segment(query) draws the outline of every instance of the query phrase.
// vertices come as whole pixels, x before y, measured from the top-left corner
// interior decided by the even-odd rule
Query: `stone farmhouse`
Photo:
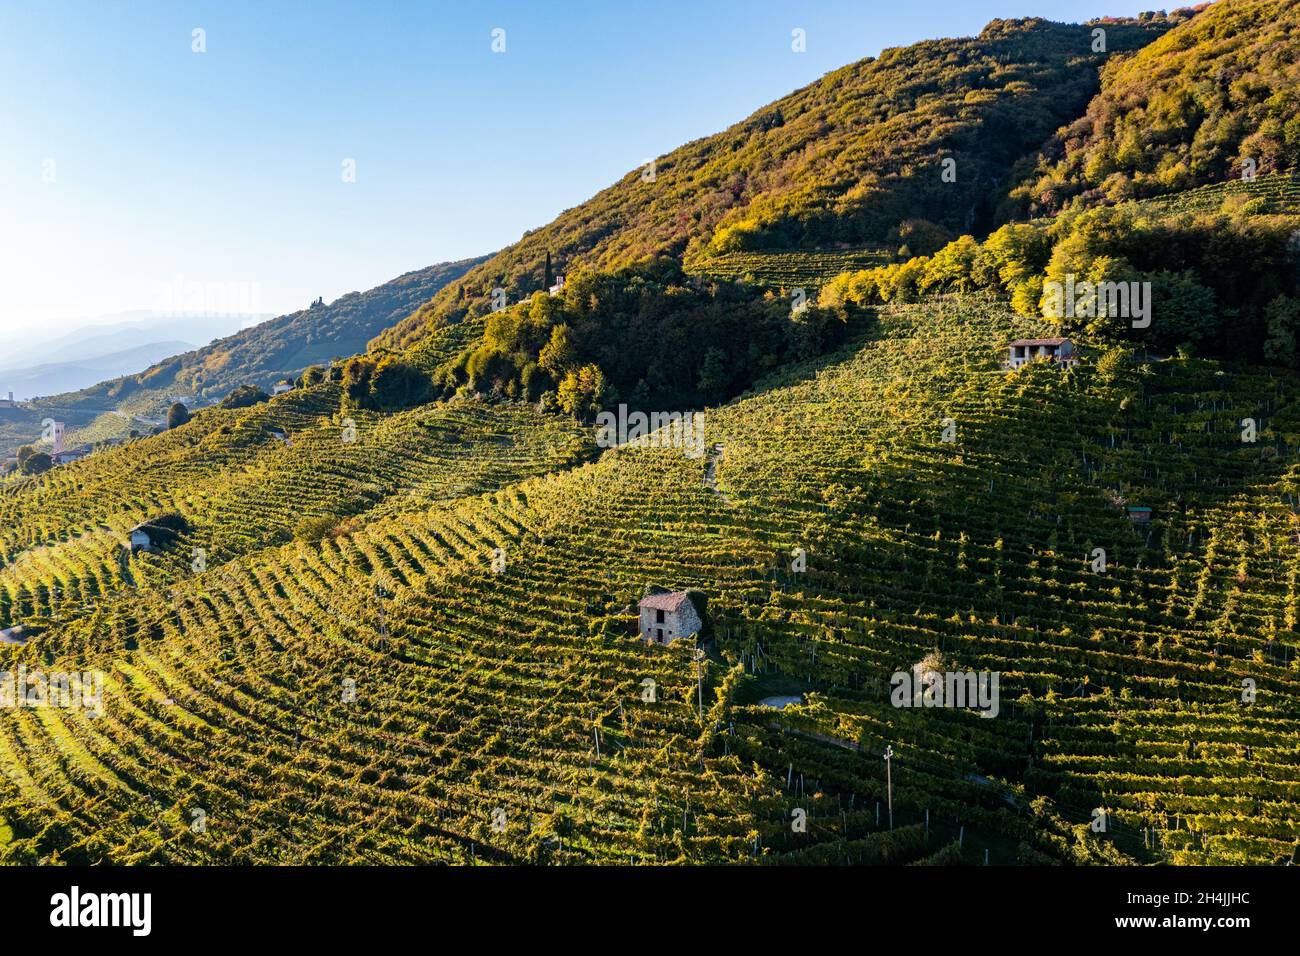
[[[648,644],[667,644],[678,638],[687,638],[699,633],[703,626],[691,598],[683,591],[648,594],[639,603],[639,628],[641,636]]]

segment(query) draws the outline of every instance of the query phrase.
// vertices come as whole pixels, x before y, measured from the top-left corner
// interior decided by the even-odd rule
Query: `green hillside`
[[[1236,148],[1220,127],[1209,166],[1196,166],[1208,136],[1170,121],[1166,153],[1195,174],[1109,193],[1090,187],[1084,132],[1056,144],[1053,130],[1133,130],[1124,114],[1231,49],[1243,99],[1225,124],[1261,119],[1257,76],[1278,61],[1281,11],[1256,0],[1225,0],[1209,8],[1080,25],[1000,19],[972,39],[930,41],[843,68],[721,133],[659,158],[653,181],[634,174],[462,274],[438,273],[442,291],[389,290],[370,349],[248,408],[201,407],[190,422],[46,472],[0,481],[0,626],[7,671],[103,673],[103,693],[88,707],[0,706],[0,862],[18,864],[1285,864],[1300,841],[1300,193],[1283,167],[1244,181],[1218,162]],[[156,396],[176,384],[228,392],[221,354],[242,370],[301,359],[309,343],[267,334],[124,388],[107,416],[157,414]],[[1117,312],[1049,315],[1052,282],[1150,283],[1149,325]],[[637,603],[655,587],[687,592],[703,623],[695,639],[648,645],[638,634]],[[614,448],[600,421],[630,411],[699,413],[698,456],[664,430]],[[997,696],[970,708],[895,693],[901,677],[996,674]],[[1079,362],[1005,367],[1011,341],[1068,335]],[[1045,175],[1062,184],[1049,202],[1019,188]],[[142,522],[154,536],[147,551],[122,546]],[[939,178],[943,158],[957,159],[956,182]]]
[[[78,617],[104,598],[164,587],[191,573],[198,548],[205,566],[212,569],[240,556],[295,537],[316,540],[360,514],[406,508],[490,490],[522,477],[564,467],[590,454],[590,441],[572,423],[525,408],[489,406],[474,402],[432,405],[386,415],[346,404],[339,383],[295,390],[251,409],[205,409],[186,425],[7,486],[0,494],[0,625]],[[185,519],[189,528],[161,554],[123,555],[121,546],[133,526],[173,513]]]
[[[0,737],[11,860],[408,862],[440,860],[905,862],[943,851],[959,821],[993,859],[1274,863],[1300,835],[1295,615],[1294,452],[1300,437],[1295,376],[1190,360],[1128,366],[1099,361],[1067,375],[1046,366],[1009,374],[998,367],[1007,339],[1033,330],[988,299],[903,307],[884,315],[878,332],[829,361],[795,368],[707,418],[712,466],[669,449],[623,448],[587,465],[446,505],[403,507],[333,538],[260,551],[158,591],[110,601],[19,652],[110,673],[103,717],[54,710],[13,712]],[[647,648],[628,632],[627,607],[648,583],[705,589],[717,638],[704,675],[702,724],[688,647]],[[888,679],[936,650],[955,667],[1002,672],[1002,712],[995,721],[963,713],[891,707]],[[885,744],[894,747],[896,831],[875,824]],[[754,703],[768,691],[803,694],[804,702],[776,713]],[[1109,808],[1115,827],[1099,839],[1086,826],[1093,808]],[[1123,502],[1155,508],[1150,527],[1131,526]],[[814,825],[797,837],[787,823],[792,808],[806,808]],[[1238,419],[1260,416],[1260,442],[1242,443]],[[1107,549],[1107,572],[1090,571],[1092,548]],[[1260,688],[1253,706],[1240,703],[1244,677]],[[807,551],[806,572],[789,571],[792,548]],[[206,834],[187,826],[195,807],[206,813]],[[957,424],[956,441],[942,442],[942,418]],[[645,678],[656,681],[656,702],[641,700]]]

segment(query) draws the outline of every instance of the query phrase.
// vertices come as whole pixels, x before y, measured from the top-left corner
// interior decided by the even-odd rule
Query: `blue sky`
[[[1119,0],[959,0],[928,2],[730,0],[491,3],[391,2],[15,2],[0,0],[0,335],[29,325],[48,330],[77,318],[157,306],[160,284],[201,283],[255,295],[261,311],[280,313],[375,285],[413,268],[496,250],[583,200],[648,158],[721,128],[837,67],[886,48],[933,37],[974,34],[991,18],[1032,15],[1067,21],[1136,13],[1152,5]],[[807,53],[791,52],[791,30],[806,30]],[[506,52],[491,52],[493,28],[505,29]],[[193,29],[206,31],[206,53],[191,52]],[[343,160],[356,160],[356,182],[343,182]]]

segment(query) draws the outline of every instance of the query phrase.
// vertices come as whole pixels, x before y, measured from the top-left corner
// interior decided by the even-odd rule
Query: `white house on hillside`
[[[51,456],[53,462],[60,465],[67,464],[85,457],[89,455],[93,452],[93,447],[88,444],[84,444],[70,449],[65,449]]]
[[[129,530],[129,544],[131,552],[140,551],[155,551],[152,539],[146,524],[141,524]]]
[[[640,619],[639,626],[640,634],[647,643],[667,644],[676,639],[698,634],[703,625],[689,596],[682,591],[646,595],[639,603]]]
[[[1034,361],[1051,361],[1067,367],[1074,364],[1077,360],[1072,343],[1067,337],[1034,339],[1018,339],[1009,344],[1008,367],[1015,369]]]

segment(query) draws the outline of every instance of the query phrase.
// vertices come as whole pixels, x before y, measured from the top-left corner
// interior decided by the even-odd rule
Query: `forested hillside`
[[[375,340],[387,347],[411,343],[437,325],[490,311],[492,289],[504,289],[511,304],[543,287],[548,252],[560,273],[577,269],[610,271],[663,254],[687,259],[749,249],[875,244],[926,253],[974,225],[987,226],[1008,185],[1013,166],[1061,125],[1079,114],[1099,88],[1098,69],[1108,57],[1149,43],[1186,14],[1106,22],[1107,52],[1094,52],[1091,26],[1057,24],[1038,19],[994,21],[976,38],[935,40],[889,51],[834,72],[714,136],[695,141],[656,159],[652,168],[640,169],[479,265],[405,321]],[[947,158],[956,162],[956,182],[940,180]]]
[[[1034,175],[1012,194],[1017,206],[1035,213],[1054,212],[1070,204],[1120,201],[1171,193],[1252,173],[1295,171],[1300,150],[1300,8],[1290,0],[1233,0],[1204,6],[1196,17],[1132,55],[1107,64],[1102,72],[1102,89],[1083,115],[1063,127],[1043,149]]]

